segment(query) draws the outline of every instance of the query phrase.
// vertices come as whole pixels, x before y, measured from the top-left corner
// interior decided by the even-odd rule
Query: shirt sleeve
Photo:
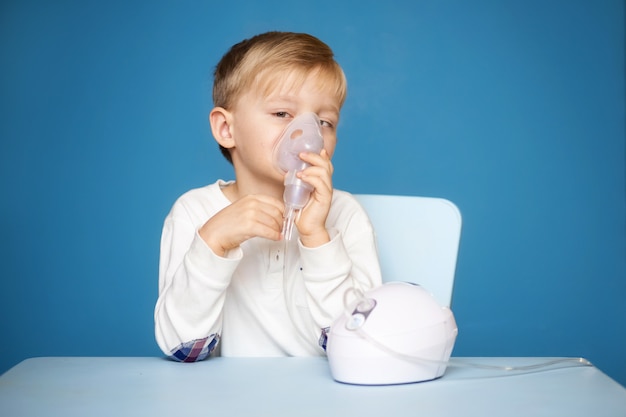
[[[193,361],[205,359],[216,347],[220,337],[222,325],[222,314],[226,291],[233,273],[243,255],[240,249],[230,251],[226,257],[217,256],[205,243],[197,232],[195,224],[186,216],[183,208],[175,207],[165,221],[162,233],[159,272],[159,294],[155,309],[155,334],[157,342],[162,351],[172,359],[180,361]]]
[[[329,229],[331,241],[317,248],[308,248],[299,243],[299,247],[303,287],[299,292],[298,288],[293,289],[293,302],[297,308],[292,308],[292,314],[301,315],[293,321],[306,332],[317,340],[339,315],[344,312],[346,298],[350,299],[350,292],[354,290],[366,291],[380,285],[382,281],[377,252],[374,230],[364,210],[350,197],[349,205],[339,204],[342,211],[337,218],[330,219],[333,224]],[[309,325],[309,329],[303,329]]]

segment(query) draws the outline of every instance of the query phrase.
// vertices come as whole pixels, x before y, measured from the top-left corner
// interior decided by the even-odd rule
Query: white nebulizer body
[[[367,292],[347,307],[346,314],[341,315],[331,326],[327,344],[327,354],[332,374],[335,380],[346,383],[366,385],[376,385],[399,384],[431,380],[443,376],[452,351],[458,331],[454,316],[449,308],[440,306],[431,294],[419,285],[403,282],[389,282]]]
[[[284,182],[285,188],[284,195],[285,211],[283,227],[283,237],[288,240],[291,238],[294,222],[301,209],[306,205],[313,189],[313,187],[296,177],[296,174],[311,165],[300,159],[299,154],[303,152],[320,153],[323,147],[323,139],[320,128],[320,121],[315,113],[303,113],[295,118],[287,127],[276,144],[274,150],[274,162],[281,172],[286,173]]]

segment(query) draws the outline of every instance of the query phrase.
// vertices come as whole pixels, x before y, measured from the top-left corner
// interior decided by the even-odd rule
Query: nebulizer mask
[[[323,147],[323,139],[320,128],[320,121],[316,114],[310,112],[299,115],[289,124],[276,144],[274,150],[274,161],[278,169],[286,174],[284,182],[285,188],[283,197],[285,206],[285,210],[283,226],[283,237],[287,240],[291,239],[294,223],[301,210],[309,200],[313,187],[296,177],[298,173],[311,165],[300,159],[299,154],[303,152],[320,153]]]

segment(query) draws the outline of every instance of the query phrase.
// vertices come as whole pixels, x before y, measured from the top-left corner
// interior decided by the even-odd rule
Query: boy
[[[223,356],[308,356],[325,354],[319,338],[344,309],[344,294],[351,289],[367,290],[382,283],[371,223],[357,201],[347,193],[333,189],[331,157],[336,146],[336,128],[346,93],[346,80],[329,47],[315,37],[306,34],[269,32],[241,42],[230,49],[216,66],[213,93],[214,107],[209,116],[212,133],[222,152],[234,167],[235,181],[221,181],[186,193],[177,200],[165,221],[162,233],[158,299],[155,310],[155,332],[158,345],[170,358],[181,361],[203,360],[219,345]],[[324,144],[321,154],[303,153],[298,156],[311,165],[298,176],[314,188],[311,196],[296,222],[296,232],[291,240],[282,239],[284,175],[273,163],[273,147],[290,121],[304,112],[313,112],[319,117]]]

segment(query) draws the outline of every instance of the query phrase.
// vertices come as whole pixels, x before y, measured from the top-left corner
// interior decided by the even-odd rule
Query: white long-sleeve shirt
[[[231,203],[220,189],[228,183],[221,181],[187,192],[177,200],[165,220],[162,234],[159,276],[159,295],[155,310],[155,338],[165,354],[177,360],[190,361],[205,359],[220,342],[221,356],[300,356],[323,355],[324,351],[318,343],[320,336],[344,310],[344,293],[352,288],[366,290],[382,284],[373,229],[365,211],[350,194],[335,189],[327,223],[331,241],[317,248],[303,247],[295,230],[291,240],[276,242],[261,238],[250,239],[222,257],[215,254],[199,236],[198,229],[211,217]]]

